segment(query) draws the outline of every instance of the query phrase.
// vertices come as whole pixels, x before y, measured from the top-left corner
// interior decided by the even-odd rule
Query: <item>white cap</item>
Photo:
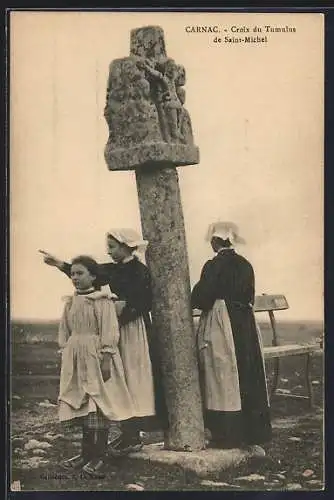
[[[211,241],[212,237],[217,237],[225,240],[229,239],[232,245],[235,244],[246,244],[245,240],[239,235],[239,230],[238,226],[234,223],[229,221],[219,221],[209,225],[206,237],[206,241]]]
[[[130,228],[117,228],[107,231],[107,237],[110,236],[116,240],[120,243],[126,244],[129,248],[138,248],[138,250],[145,250],[147,246],[148,241],[142,239],[136,231]]]

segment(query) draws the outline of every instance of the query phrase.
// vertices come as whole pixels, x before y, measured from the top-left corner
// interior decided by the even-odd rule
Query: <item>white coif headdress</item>
[[[141,239],[139,235],[135,230],[128,228],[116,228],[108,231],[107,233],[107,237],[110,236],[116,240],[120,243],[126,244],[129,248],[136,248],[140,251],[144,251],[147,247],[148,241]]]
[[[229,239],[232,245],[237,244],[246,244],[245,240],[239,235],[239,228],[235,223],[227,221],[219,221],[209,225],[206,237],[206,241],[211,241],[212,237],[217,237],[225,240]]]

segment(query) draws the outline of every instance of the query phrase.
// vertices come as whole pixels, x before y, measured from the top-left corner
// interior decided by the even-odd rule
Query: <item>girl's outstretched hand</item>
[[[51,266],[59,267],[62,265],[62,261],[61,261],[55,257],[48,253],[43,250],[37,250],[43,255],[43,259],[45,263]]]

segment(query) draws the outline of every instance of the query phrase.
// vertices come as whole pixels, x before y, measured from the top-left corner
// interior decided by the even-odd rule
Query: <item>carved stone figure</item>
[[[176,89],[178,97],[182,105],[179,111],[178,116],[178,125],[180,136],[181,141],[185,144],[193,144],[193,134],[190,116],[188,111],[183,106],[185,102],[185,89],[182,87],[177,87]]]
[[[184,165],[198,163],[198,149],[194,144],[190,116],[188,112],[183,106],[185,98],[185,91],[181,90],[185,83],[185,69],[171,58],[167,58],[162,28],[156,27],[145,27],[131,31],[131,42],[130,57],[114,60],[109,67],[109,74],[104,114],[109,130],[109,136],[105,151],[105,156],[109,169],[114,170],[133,169],[147,161],[169,161],[177,165]]]
[[[110,69],[107,92],[107,100],[104,112],[105,117],[109,127],[109,143],[116,147],[128,147],[130,143],[139,144],[144,141],[161,140],[161,136],[157,111],[154,104],[150,98],[150,84],[145,78],[143,72],[138,69],[135,58],[131,57],[114,61]]]
[[[180,139],[180,135],[178,125],[178,114],[182,106],[177,94],[175,81],[177,76],[177,68],[173,60],[168,59],[164,64],[158,63],[153,67],[151,62],[144,60],[137,63],[138,67],[144,70],[149,80],[152,81],[152,98],[156,103],[160,121],[163,137],[166,142],[176,142]]]

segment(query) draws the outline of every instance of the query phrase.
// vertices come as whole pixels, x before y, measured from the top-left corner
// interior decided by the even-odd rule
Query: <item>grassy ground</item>
[[[321,489],[323,482],[323,369],[321,356],[315,356],[312,367],[312,377],[315,400],[315,408],[310,412],[306,401],[277,397],[272,403],[273,439],[267,450],[267,456],[265,460],[245,464],[204,480],[178,468],[144,462],[140,460],[124,459],[108,463],[105,480],[86,480],[79,474],[65,473],[59,466],[61,460],[76,453],[80,446],[80,434],[64,435],[56,421],[57,408],[48,404],[57,402],[59,361],[55,353],[57,346],[53,343],[33,343],[14,343],[12,350],[12,396],[11,415],[12,481],[20,481],[21,490],[100,490],[119,491],[126,490],[129,484],[136,483],[139,488],[156,491],[213,490],[250,490]],[[298,394],[305,394],[304,376],[304,361],[299,357],[282,360],[280,388]],[[51,445],[34,456],[33,450],[26,450],[25,445],[33,438]],[[145,436],[146,442],[157,442],[163,437],[157,433]],[[268,363],[267,368],[269,384],[272,374],[272,366]],[[251,474],[257,474],[245,480],[239,478]]]

